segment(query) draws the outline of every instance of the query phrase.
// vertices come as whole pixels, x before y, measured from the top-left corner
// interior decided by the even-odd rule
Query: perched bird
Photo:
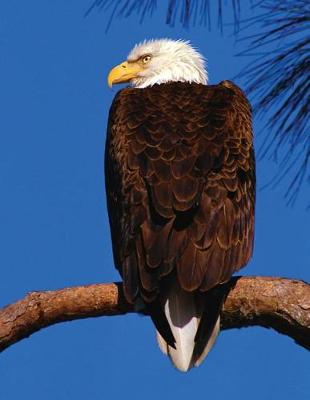
[[[162,39],[146,41],[135,46],[126,60],[111,70],[108,76],[108,85],[127,82],[131,85],[117,93],[110,110],[107,133],[105,156],[106,191],[115,265],[123,278],[124,292],[128,302],[143,305],[156,326],[158,342],[162,351],[169,356],[176,368],[184,372],[201,363],[211,348],[219,332],[221,304],[211,293],[213,288],[229,280],[234,272],[246,265],[252,255],[254,227],[255,180],[255,164],[252,137],[251,108],[243,92],[229,80],[215,85],[207,85],[208,77],[203,57],[186,41]]]

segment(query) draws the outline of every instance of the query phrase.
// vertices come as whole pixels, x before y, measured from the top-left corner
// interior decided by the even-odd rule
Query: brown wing
[[[230,278],[232,274],[247,263],[252,253],[253,244],[255,189],[255,165],[252,141],[251,113],[249,104],[241,90],[231,82],[225,81],[218,85],[212,86],[184,83],[170,83],[143,89],[124,89],[117,94],[110,111],[105,157],[106,189],[115,263],[123,278],[126,297],[131,302],[140,294],[146,301],[153,301],[157,296],[161,283],[161,278],[176,271],[181,286],[188,291],[198,289],[205,291]]]

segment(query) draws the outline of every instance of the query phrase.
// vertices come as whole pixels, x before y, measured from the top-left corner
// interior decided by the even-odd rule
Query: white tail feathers
[[[217,319],[217,320],[214,327],[209,339],[207,342],[205,347],[202,353],[201,354],[194,363],[195,367],[197,367],[201,364],[212,348],[215,343],[215,342],[220,330],[220,315]]]
[[[163,353],[168,355],[175,367],[181,371],[185,372],[194,366],[199,366],[211,349],[219,332],[220,323],[218,318],[211,335],[203,350],[196,360],[193,360],[193,355],[195,344],[195,338],[199,325],[204,307],[196,303],[194,294],[183,290],[177,283],[171,288],[164,306],[165,314],[170,326],[176,342],[176,349],[170,347],[157,331],[157,338],[159,346]]]

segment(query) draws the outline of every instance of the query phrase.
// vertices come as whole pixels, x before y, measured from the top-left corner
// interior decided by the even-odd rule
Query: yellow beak
[[[125,61],[118,65],[113,68],[110,72],[108,76],[108,84],[111,88],[113,84],[129,82],[132,79],[138,77],[138,73],[143,69],[138,63],[134,62],[130,62]]]

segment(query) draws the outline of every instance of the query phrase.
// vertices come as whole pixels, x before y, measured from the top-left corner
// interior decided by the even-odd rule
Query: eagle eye
[[[142,57],[142,60],[143,64],[147,64],[151,59],[151,55],[146,55]]]

